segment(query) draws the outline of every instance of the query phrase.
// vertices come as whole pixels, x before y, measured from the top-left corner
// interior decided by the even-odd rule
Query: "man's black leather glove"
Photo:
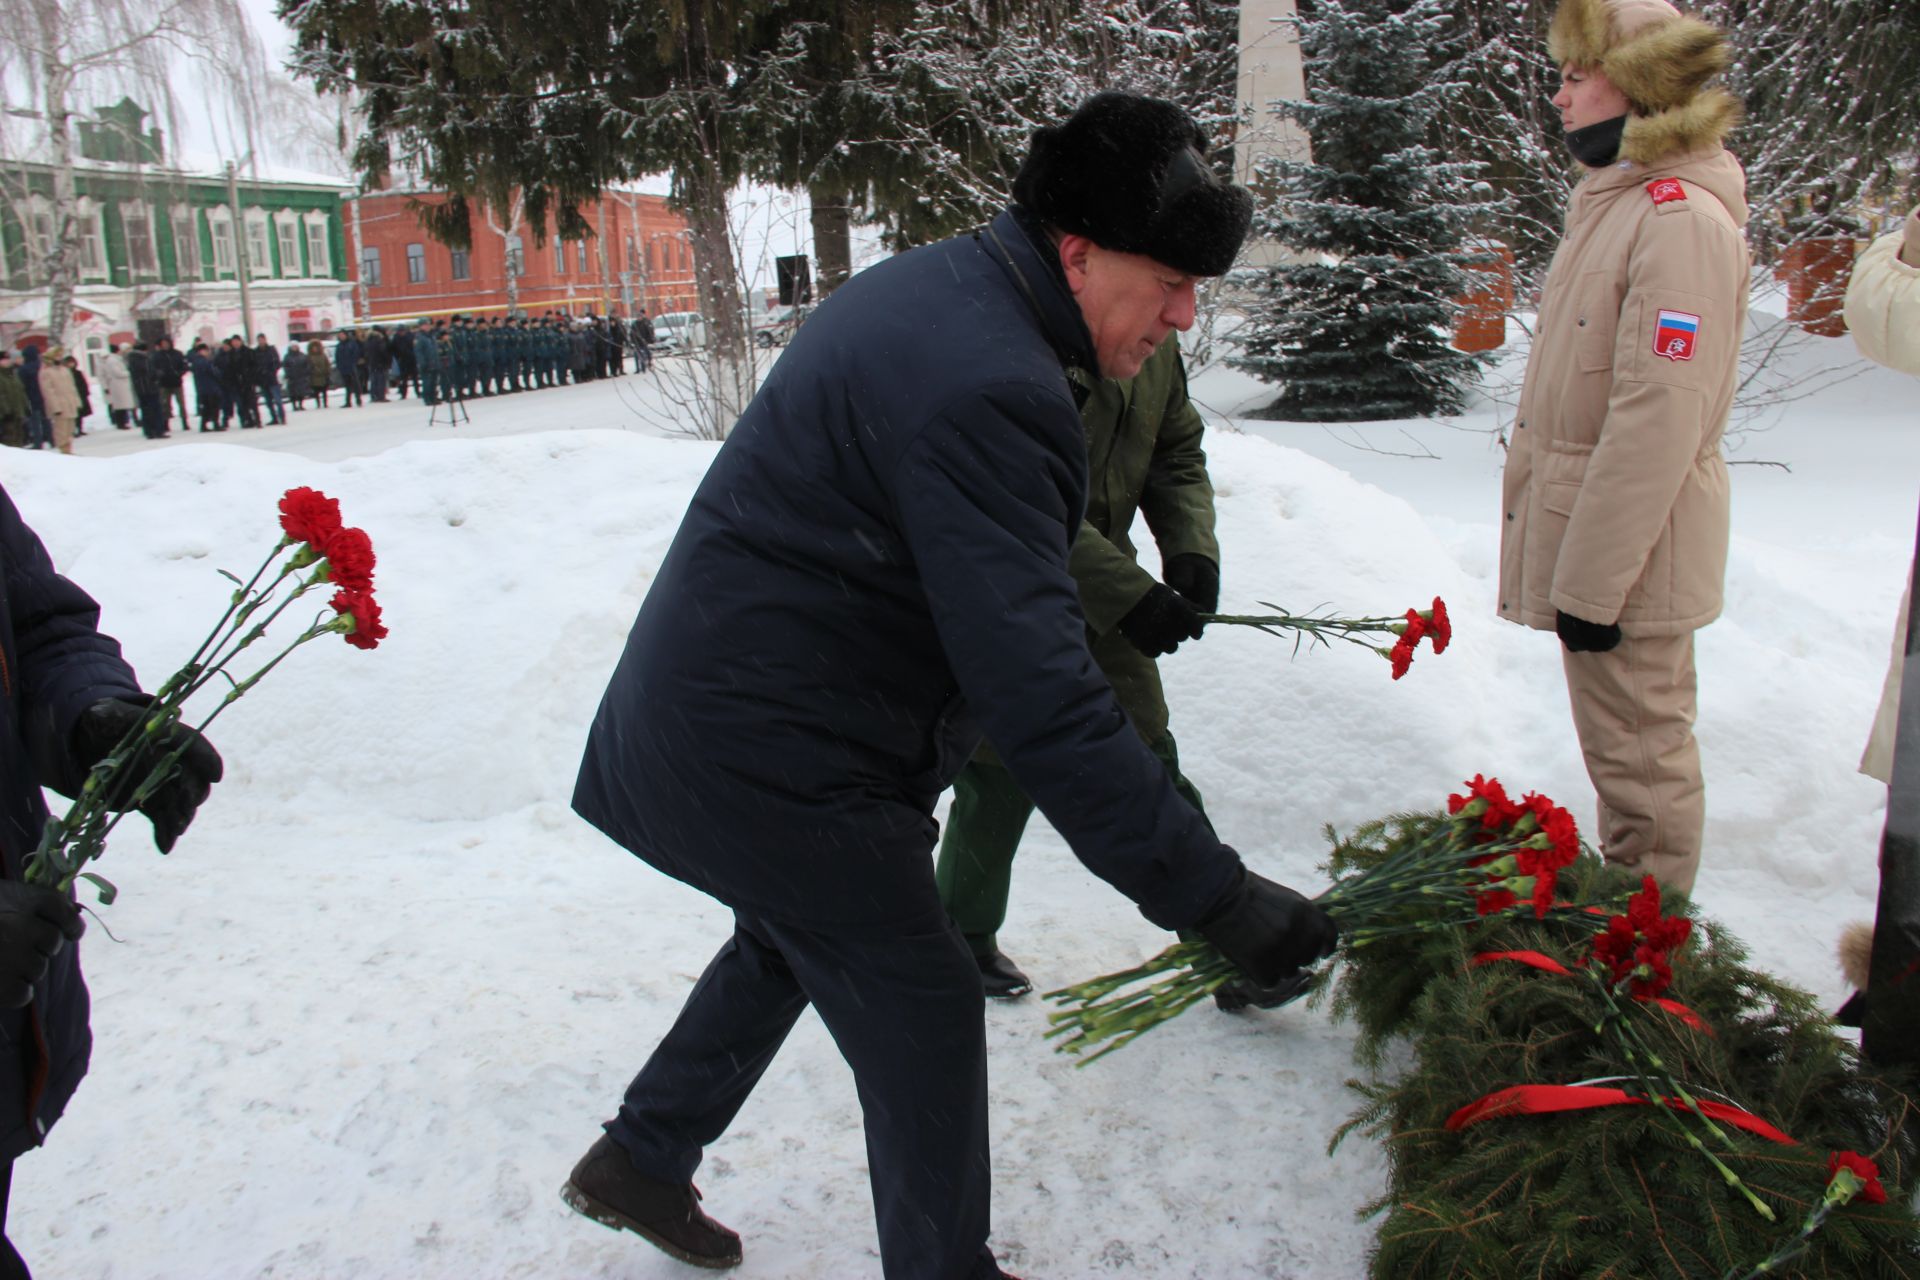
[[[153,767],[176,748],[182,750],[172,777],[140,802],[139,809],[153,824],[155,844],[162,853],[169,852],[223,773],[223,761],[211,744],[194,729],[177,723],[168,726],[154,741],[141,744],[121,771],[122,781],[107,801],[110,808],[122,808]],[[72,754],[83,770],[90,769],[112,750],[129,730],[150,713],[147,704],[113,697],[92,704],[79,715],[72,734]]]
[[[1622,639],[1621,628],[1616,624],[1603,624],[1591,622],[1556,609],[1556,631],[1568,652],[1605,652],[1614,649]]]
[[[1315,972],[1302,970],[1268,987],[1257,986],[1247,978],[1237,978],[1230,980],[1215,990],[1214,999],[1217,1008],[1225,1012],[1239,1012],[1248,1008],[1273,1009],[1289,1003],[1307,994],[1314,986]]]
[[[0,881],[0,1008],[21,1009],[32,1000],[32,986],[46,975],[49,960],[68,942],[77,942],[84,932],[84,923],[75,904],[68,896],[52,888],[28,885],[17,881]]]
[[[1167,560],[1163,566],[1163,581],[1193,605],[1197,612],[1207,614],[1216,613],[1219,599],[1220,577],[1218,566],[1206,556],[1196,553],[1181,553]]]
[[[1248,871],[1240,888],[1226,906],[1198,926],[1199,933],[1259,987],[1270,988],[1333,951],[1338,943],[1338,928],[1323,910],[1293,890]]]
[[[1167,585],[1156,583],[1149,591],[1116,625],[1124,637],[1145,655],[1155,657],[1174,652],[1183,640],[1200,638],[1204,627],[1198,611],[1176,591]]]

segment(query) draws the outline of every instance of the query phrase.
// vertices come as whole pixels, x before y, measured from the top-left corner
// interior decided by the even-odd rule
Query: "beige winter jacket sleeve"
[[[1726,218],[1645,206],[1630,251],[1609,357],[1611,372],[1606,408],[1554,565],[1549,599],[1554,608],[1595,623],[1621,621],[1630,593],[1651,574],[1665,577],[1655,592],[1675,599],[1717,597],[1724,570],[1726,497],[1718,449],[1732,399],[1745,306],[1746,250],[1738,229]],[[1681,502],[1682,490],[1705,484],[1718,491]]]
[[[1862,353],[1876,362],[1920,377],[1920,208],[1907,218],[1903,229],[1878,238],[1856,259],[1845,303],[1846,323]]]

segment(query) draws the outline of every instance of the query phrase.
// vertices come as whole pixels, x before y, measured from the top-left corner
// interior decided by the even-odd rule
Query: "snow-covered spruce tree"
[[[1187,109],[1218,144],[1228,143],[1235,116],[1237,6],[1218,0],[1116,0],[1100,5],[1030,3],[1016,22],[993,0],[919,0],[910,21],[895,30],[879,32],[863,73],[844,87],[845,148],[858,159],[865,205],[895,247],[913,247],[978,226],[1003,205],[1035,128],[1064,120],[1084,99],[1101,90],[1122,89],[1167,98]]]
[[[1263,202],[1253,231],[1294,251],[1298,259],[1258,271],[1251,283],[1257,298],[1242,334],[1243,353],[1229,362],[1281,387],[1280,396],[1258,415],[1282,420],[1347,421],[1424,416],[1458,410],[1483,358],[1452,350],[1448,340],[1455,299],[1467,288],[1462,248],[1480,204],[1472,187],[1473,164],[1444,162],[1424,141],[1447,96],[1459,90],[1435,74],[1449,59],[1442,46],[1448,7],[1438,0],[1302,0],[1299,21],[1309,98],[1283,107],[1308,132],[1311,161],[1268,160],[1256,175]]]

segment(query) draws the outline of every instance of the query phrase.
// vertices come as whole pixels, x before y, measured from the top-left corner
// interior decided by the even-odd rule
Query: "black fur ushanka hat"
[[[1249,230],[1253,201],[1247,189],[1221,180],[1204,160],[1205,135],[1192,118],[1171,102],[1127,93],[1105,92],[1088,99],[1063,125],[1039,128],[1014,182],[1013,200],[1047,226],[1087,237],[1108,250],[1145,255],[1171,268],[1197,276],[1220,276],[1230,268]]]

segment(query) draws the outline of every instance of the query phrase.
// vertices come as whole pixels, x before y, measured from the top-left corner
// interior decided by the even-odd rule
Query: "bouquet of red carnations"
[[[169,731],[184,720],[187,702],[216,681],[228,687],[195,728],[201,731],[297,648],[324,635],[341,635],[352,646],[373,650],[387,634],[374,591],[375,553],[365,531],[343,525],[337,501],[313,489],[301,487],[286,491],[279,504],[282,537],[249,580],[221,571],[237,585],[222,616],[186,663],[160,686],[143,715],[91,769],[77,798],[64,816],[48,819],[39,845],[27,860],[27,881],[64,888],[83,878],[97,889],[101,903],[111,903],[117,892],[111,882],[83,868],[102,854],[106,838],[119,821],[174,776],[187,745]],[[266,639],[268,628],[305,596],[332,591],[326,610],[250,674],[238,679],[230,670],[244,652]],[[181,744],[169,749],[159,745],[170,738]]]

